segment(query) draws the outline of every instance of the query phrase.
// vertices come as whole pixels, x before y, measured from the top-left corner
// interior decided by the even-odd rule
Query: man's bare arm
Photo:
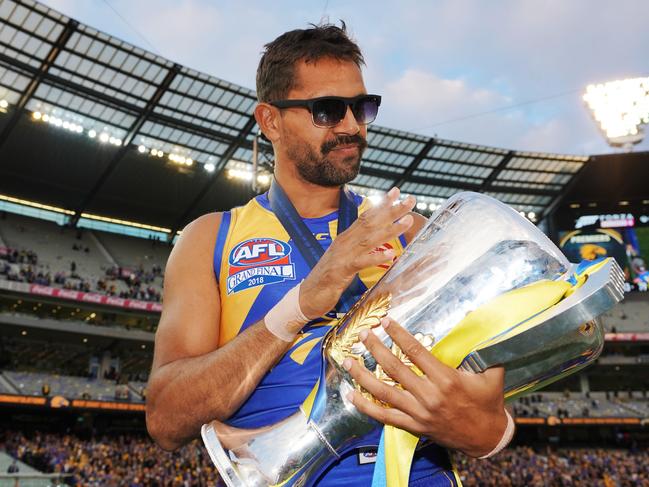
[[[264,375],[291,345],[271,335],[262,322],[250,327],[223,347],[218,349],[220,310],[219,290],[212,269],[212,259],[216,235],[220,221],[220,214],[205,215],[188,226],[174,248],[168,262],[165,274],[164,308],[156,335],[155,354],[147,394],[147,424],[150,434],[162,448],[172,450],[195,437],[201,425],[215,419],[227,419],[251,393]]]

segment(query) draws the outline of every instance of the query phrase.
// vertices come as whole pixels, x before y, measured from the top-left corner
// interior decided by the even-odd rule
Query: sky
[[[286,31],[327,20],[334,22],[343,19],[364,53],[367,65],[363,73],[368,91],[384,96],[376,123],[388,127],[453,140],[518,150],[587,155],[615,152],[606,142],[581,98],[587,84],[649,75],[649,27],[649,0],[449,0],[413,1],[273,0],[42,0],[45,4],[92,27],[199,71],[254,89],[256,69],[264,44]],[[649,136],[633,150],[649,150]]]

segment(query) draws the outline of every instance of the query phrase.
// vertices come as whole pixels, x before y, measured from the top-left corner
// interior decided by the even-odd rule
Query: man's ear
[[[274,107],[266,103],[258,103],[254,111],[254,115],[258,125],[266,138],[272,143],[278,141],[280,134],[280,130],[279,126],[280,122],[279,115],[279,111]]]

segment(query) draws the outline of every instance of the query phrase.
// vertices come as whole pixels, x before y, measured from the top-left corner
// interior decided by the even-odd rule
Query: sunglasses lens
[[[347,107],[344,101],[336,99],[323,99],[315,102],[313,105],[312,115],[314,124],[320,127],[332,127],[338,124],[342,120],[344,119]]]
[[[368,124],[374,121],[378,113],[379,101],[377,97],[373,96],[369,96],[360,99],[354,103],[352,109],[356,119],[359,124]]]

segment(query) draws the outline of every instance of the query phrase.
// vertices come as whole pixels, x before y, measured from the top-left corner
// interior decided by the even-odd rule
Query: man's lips
[[[343,145],[340,145],[333,148],[332,151],[338,151],[342,150],[347,151],[354,150],[354,149],[358,150],[359,148],[358,144],[347,144]]]

